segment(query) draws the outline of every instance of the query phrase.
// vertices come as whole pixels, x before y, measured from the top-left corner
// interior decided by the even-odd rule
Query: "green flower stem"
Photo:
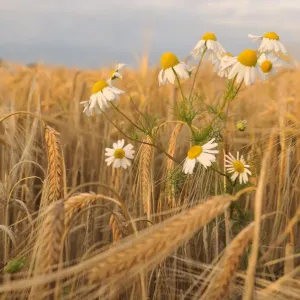
[[[197,67],[194,77],[190,93],[189,98],[190,99],[194,88],[198,72],[204,56],[207,50],[207,48],[206,46],[202,54],[198,64]]]
[[[185,99],[184,92],[183,94],[182,86],[179,79],[178,75],[173,67],[172,68],[172,69],[175,75],[181,94],[183,102]]]
[[[223,112],[225,107],[228,102],[228,100],[233,101],[236,96],[238,93],[242,85],[243,81],[239,84],[237,91],[236,91],[231,99],[228,99],[229,96],[232,91],[237,75],[234,78],[229,90],[229,91],[226,95],[225,94],[224,101],[221,108],[217,114],[215,115],[210,124],[210,126],[212,126],[214,122]]]
[[[134,107],[140,115],[144,118],[144,114],[142,113],[134,102],[131,95],[129,96],[131,103],[132,103]]]
[[[218,170],[212,166],[211,165],[211,169],[214,170],[214,171],[222,176],[226,177],[229,181],[231,183],[232,183],[230,178],[231,177],[226,174]]]
[[[131,124],[142,132],[144,132],[144,130],[133,122],[134,121],[130,120],[130,118],[125,115],[121,110],[110,101],[109,100],[110,105],[112,105],[114,109],[118,111],[122,116],[128,120]]]
[[[129,136],[120,129],[117,125],[112,122],[107,114],[100,108],[99,108],[100,110],[110,123],[123,135],[130,140],[141,144],[145,144],[153,147],[157,149],[161,152],[163,153],[169,158],[175,162],[179,164],[181,163],[172,156],[168,153],[162,148],[157,145],[150,143],[149,143],[142,141],[137,140]]]

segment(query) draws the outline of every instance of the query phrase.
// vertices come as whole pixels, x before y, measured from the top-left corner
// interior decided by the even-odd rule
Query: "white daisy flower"
[[[179,62],[179,61],[176,55],[170,52],[165,52],[161,57],[161,65],[162,69],[160,71],[158,76],[159,84],[160,86],[165,84],[169,81],[170,83],[174,84],[176,79],[175,72],[180,79],[188,79],[190,75],[191,70],[188,69],[187,65],[183,62]]]
[[[217,73],[217,75],[223,78],[227,77],[229,73],[231,70],[232,66],[229,67],[225,69],[222,69],[224,64],[225,64],[234,56],[230,53],[225,53],[221,58],[221,59],[218,58],[213,61],[212,61],[214,68],[213,66],[213,71]]]
[[[248,165],[243,157],[243,155],[239,156],[239,152],[237,152],[237,158],[235,158],[230,152],[229,155],[225,155],[225,162],[226,162],[225,166],[227,170],[227,172],[232,173],[231,180],[234,181],[239,177],[239,182],[240,184],[244,183],[245,184],[248,182],[248,178],[251,174],[250,169],[249,171],[250,166]]]
[[[198,58],[207,48],[206,52],[206,56],[207,56],[209,60],[214,60],[217,58],[221,58],[224,53],[225,55],[226,51],[225,50],[222,46],[217,40],[215,34],[211,32],[208,32],[203,35],[201,40],[199,41],[191,52],[192,55],[196,58]]]
[[[279,58],[273,55],[269,54],[262,53],[259,58],[258,61],[259,67],[260,65],[260,70],[259,74],[262,81],[267,79],[271,76],[275,74],[278,68],[282,67],[284,64],[284,62]]]
[[[112,71],[111,75],[110,80],[114,80],[118,78],[121,79],[122,77],[122,75],[120,73],[121,69],[123,69],[126,64],[122,63],[118,63],[115,67],[116,68]]]
[[[106,161],[108,166],[112,164],[114,168],[118,168],[121,167],[125,169],[131,165],[130,159],[133,159],[135,151],[133,149],[133,145],[129,144],[124,147],[125,142],[123,138],[122,140],[118,140],[117,143],[113,143],[113,148],[105,148],[106,153],[104,155],[109,157],[104,160]]]
[[[261,36],[257,36],[250,34],[248,34],[248,37],[252,39],[253,41],[262,40],[262,41],[258,49],[259,52],[274,52],[278,53],[281,52],[284,54],[288,54],[284,45],[280,40],[279,36],[274,32],[268,32]]]
[[[240,83],[243,81],[248,86],[256,82],[256,76],[259,71],[259,67],[257,63],[258,59],[257,54],[255,50],[246,49],[240,53],[237,57],[228,58],[226,62],[224,62],[221,68],[222,71],[231,68],[231,69],[228,75],[228,79],[232,79],[236,76],[236,83]]]
[[[99,81],[95,83],[92,89],[92,95],[91,95],[89,100],[80,102],[80,104],[84,105],[84,110],[83,112],[88,116],[92,115],[92,114],[94,110],[97,114],[101,114],[101,110],[104,110],[107,106],[108,108],[108,102],[114,102],[114,101],[119,99],[119,95],[125,92],[112,86],[110,83],[103,80],[99,80]]]
[[[212,150],[219,145],[217,143],[213,143],[215,139],[211,139],[210,141],[202,146],[196,145],[191,147],[187,154],[187,156],[184,162],[183,168],[183,172],[186,174],[192,174],[197,161],[201,164],[206,168],[212,165],[213,164],[211,163],[216,161],[215,153],[216,154],[220,152],[217,150]]]

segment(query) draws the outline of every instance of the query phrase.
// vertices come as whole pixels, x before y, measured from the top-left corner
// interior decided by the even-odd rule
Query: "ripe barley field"
[[[300,224],[300,70],[296,68],[283,69],[269,80],[246,87],[242,85],[237,96],[229,103],[226,114],[214,124],[213,136],[219,145],[219,154],[215,157],[219,172],[199,165],[192,175],[185,175],[182,170],[187,153],[194,142],[189,124],[178,119],[172,108],[181,101],[181,92],[188,94],[193,80],[183,81],[180,91],[177,85],[158,86],[158,68],[149,68],[146,55],[137,69],[125,68],[120,79],[114,81],[114,85],[125,92],[116,103],[117,109],[110,107],[104,114],[88,117],[83,114],[80,102],[89,99],[92,86],[96,81],[110,77],[110,70],[81,70],[39,65],[25,66],[2,61],[0,70],[0,299],[135,299],[139,300],[230,299],[300,299]],[[226,80],[217,76],[208,62],[200,67],[194,90],[197,115],[192,124],[202,130],[213,119],[226,85]],[[237,151],[243,154],[250,167],[252,174],[247,184],[230,184],[230,178],[224,176],[224,154],[230,152],[235,155]],[[106,164],[105,149],[120,139],[133,145],[136,152],[129,169],[116,169]],[[132,123],[145,125],[155,121],[155,136],[134,130]],[[238,120],[247,120],[247,129],[239,132],[235,126]]]

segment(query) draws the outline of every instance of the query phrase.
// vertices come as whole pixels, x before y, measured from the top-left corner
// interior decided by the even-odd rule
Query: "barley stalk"
[[[143,264],[149,268],[157,263],[157,260],[162,260],[179,246],[179,244],[192,236],[194,232],[202,227],[224,211],[235,198],[231,196],[216,196],[202,204],[200,204],[193,208],[183,212],[155,226],[153,226],[137,237],[134,240],[130,239],[123,243],[121,242],[119,247],[115,247],[105,254],[103,256],[100,263],[90,271],[90,280],[97,281],[107,279],[113,276],[124,272],[128,272],[139,264]]]
[[[217,300],[221,300],[225,298],[228,292],[231,280],[238,269],[239,264],[242,256],[244,252],[253,238],[254,228],[254,223],[251,223],[245,228],[235,237],[227,248],[226,247],[225,255],[220,266],[222,269],[221,273],[215,278],[208,288],[208,290],[203,299]]]
[[[270,153],[271,145],[273,144],[273,140],[272,136],[270,137],[268,150],[265,154],[263,158],[259,180],[256,194],[255,195],[255,213],[254,217],[255,225],[253,243],[250,256],[249,258],[249,262],[247,270],[246,281],[245,287],[243,293],[243,299],[247,300],[251,300],[253,297],[252,293],[253,293],[255,279],[256,267],[259,253],[260,235],[261,223],[261,219],[263,203],[263,197],[265,188],[265,184],[267,172],[267,165]]]
[[[294,260],[293,255],[295,254],[294,251],[294,245],[291,243],[287,243],[285,247],[285,255],[286,259],[284,265],[284,274],[288,274],[293,271],[294,267]]]

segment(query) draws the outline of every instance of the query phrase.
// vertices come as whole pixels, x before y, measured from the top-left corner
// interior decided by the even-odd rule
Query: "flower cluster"
[[[158,74],[158,82],[159,86],[165,85],[169,83],[178,85],[182,94],[182,108],[192,107],[190,99],[197,73],[203,58],[207,58],[213,65],[213,70],[221,77],[227,79],[230,84],[222,106],[211,122],[209,127],[210,129],[214,121],[222,112],[227,103],[233,99],[243,83],[247,86],[255,83],[257,79],[265,80],[274,74],[280,66],[286,65],[280,55],[287,55],[286,49],[279,37],[275,32],[270,32],[266,33],[262,36],[248,35],[253,41],[261,41],[257,50],[250,49],[246,49],[235,56],[225,50],[213,32],[207,32],[202,37],[195,45],[191,52],[192,57],[199,60],[194,77],[192,88],[189,98],[185,97],[181,85],[181,80],[186,80],[190,78],[195,67],[189,67],[187,63],[179,60],[177,56],[171,52],[166,52],[162,54],[160,62],[161,68]],[[84,107],[83,112],[88,116],[104,112],[110,104],[124,116],[124,115],[113,103],[118,100],[123,91],[113,86],[113,81],[122,78],[121,71],[125,65],[121,63],[116,65],[109,78],[110,79],[97,81],[92,88],[92,92],[89,100],[81,102]],[[183,164],[182,172],[186,174],[193,174],[196,164],[200,164],[206,169],[210,167],[224,176],[229,176],[214,168],[212,164],[216,164],[216,155],[220,152],[217,150],[218,144],[213,137],[207,143],[203,143],[204,140],[208,140],[209,133],[203,138],[201,137],[189,150]],[[113,144],[113,148],[106,148],[106,159],[107,165],[111,165],[115,168],[122,168],[127,169],[131,164],[130,160],[134,159],[134,154],[133,145],[129,144],[125,146],[125,140],[120,140]],[[239,181],[240,184],[246,184],[251,173],[244,157],[237,152],[236,158],[230,153],[225,155],[225,171],[233,175],[229,178],[234,182]],[[182,120],[187,123],[193,134],[197,135],[197,129],[195,132],[191,123],[195,114],[189,110],[183,112]],[[247,120],[241,120],[236,123],[236,129],[242,132],[246,130],[247,126]],[[142,132],[143,128],[136,126],[135,122],[130,122]],[[151,132],[146,129],[145,134]]]
[[[212,166],[212,163],[216,162],[216,156],[214,156],[220,152],[215,149],[218,145],[215,141],[215,139],[211,139],[209,142],[201,146],[197,145],[192,146],[189,150],[186,158],[183,165],[183,172],[186,174],[193,174],[193,172],[197,162],[204,166],[205,170],[208,167]],[[246,164],[246,162],[243,156],[239,156],[239,152],[237,152],[237,158],[235,158],[230,152],[229,155],[225,155],[226,169],[228,173],[234,173],[231,178],[232,182],[239,178],[240,184],[248,182],[248,175],[252,175],[249,169],[250,166]]]

